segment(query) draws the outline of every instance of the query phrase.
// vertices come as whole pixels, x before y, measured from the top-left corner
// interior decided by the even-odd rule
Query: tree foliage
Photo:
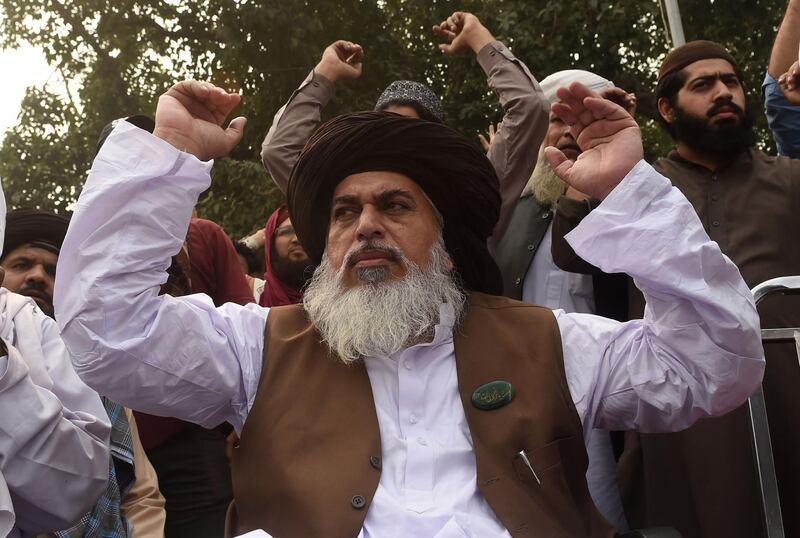
[[[259,162],[260,145],[274,114],[315,64],[326,44],[343,37],[365,46],[364,76],[355,82],[339,85],[334,102],[324,111],[326,117],[351,110],[371,108],[378,94],[392,80],[403,78],[426,81],[444,100],[447,122],[471,137],[501,115],[500,109],[472,55],[445,57],[437,49],[430,28],[456,9],[472,11],[540,78],[563,68],[591,69],[639,96],[639,119],[652,155],[664,154],[672,143],[655,124],[655,105],[652,94],[657,66],[670,46],[658,0],[476,0],[423,2],[414,0],[199,0],[191,2],[165,0],[1,0],[6,17],[2,25],[2,45],[13,47],[26,42],[42,47],[50,61],[77,91],[74,95],[60,96],[45,88],[29,88],[17,126],[8,132],[0,150],[0,168],[10,206],[31,205],[65,211],[76,198],[93,159],[98,134],[110,120],[138,113],[153,114],[157,97],[176,79],[187,77],[210,80],[231,90],[240,90],[244,97],[239,113],[250,118],[244,140],[231,156],[215,163],[212,187],[199,206],[200,214],[217,221],[236,237],[258,228],[282,198]],[[680,0],[687,39],[704,38],[720,41],[742,62],[751,107],[761,108],[759,90],[776,30],[787,0]],[[771,146],[762,120],[762,146]]]

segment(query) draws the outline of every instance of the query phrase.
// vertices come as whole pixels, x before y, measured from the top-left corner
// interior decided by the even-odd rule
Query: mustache
[[[345,257],[345,266],[349,268],[354,266],[358,261],[357,257],[366,252],[380,252],[385,254],[389,260],[394,262],[401,261],[405,259],[404,253],[399,249],[391,245],[378,241],[369,241],[348,251]]]
[[[26,296],[39,298],[51,304],[53,300],[52,295],[48,293],[41,287],[34,285],[23,285],[16,293]]]
[[[724,109],[728,109],[736,114],[741,118],[744,114],[743,109],[735,103],[731,101],[725,101],[727,102],[716,103],[708,110],[707,115],[709,118],[715,115]]]

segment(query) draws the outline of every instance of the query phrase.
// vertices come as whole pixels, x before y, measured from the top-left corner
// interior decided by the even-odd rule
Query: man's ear
[[[676,117],[675,109],[666,97],[662,97],[658,99],[657,106],[659,113],[664,120],[669,124],[673,123],[675,121]]]

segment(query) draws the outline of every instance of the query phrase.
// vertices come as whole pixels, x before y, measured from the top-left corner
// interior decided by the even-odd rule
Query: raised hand
[[[567,88],[563,87],[557,90],[557,95],[561,101],[551,106],[552,111],[568,124],[578,144],[584,150],[574,163],[555,147],[547,147],[544,151],[550,165],[560,177],[575,189],[598,199],[604,199],[643,157],[641,134],[638,126],[631,116],[620,106],[602,97],[576,81]]]
[[[327,47],[323,53],[320,61],[314,69],[315,72],[327,78],[333,82],[340,80],[349,80],[356,79],[361,76],[362,72],[363,49],[360,45],[344,40],[338,40]]]
[[[800,104],[800,62],[795,62],[789,69],[788,71],[779,77],[778,82],[783,93],[787,100],[794,104]]]
[[[495,40],[491,33],[484,27],[475,15],[465,12],[456,12],[437,25],[433,26],[433,31],[437,36],[444,38],[446,42],[438,45],[443,52],[449,54],[455,54],[467,50],[471,50],[477,54],[485,45]]]
[[[490,123],[488,127],[488,139],[481,133],[478,134],[479,140],[484,150],[488,152],[492,142],[496,134],[497,129],[499,129],[500,123],[498,123],[496,128],[494,124]]]
[[[179,149],[192,154],[201,160],[207,160],[227,155],[241,139],[247,118],[238,117],[231,121],[226,130],[222,128],[223,122],[241,100],[240,95],[230,93],[210,83],[193,80],[185,80],[174,85],[166,92],[160,96],[156,110],[154,135],[160,137]]]

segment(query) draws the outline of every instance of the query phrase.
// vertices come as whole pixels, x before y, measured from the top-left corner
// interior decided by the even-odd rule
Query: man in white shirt
[[[68,353],[59,336],[55,322],[43,312],[32,299],[0,287],[0,536],[21,537],[70,527],[93,505],[104,490],[108,477],[110,423],[99,396],[79,379],[72,367]],[[0,190],[0,252],[5,232],[6,204]],[[0,285],[6,273],[0,267]]]
[[[501,284],[485,243],[499,214],[500,199],[495,171],[477,148],[445,126],[380,112],[346,115],[324,125],[309,142],[295,168],[288,189],[288,205],[296,231],[311,259],[320,264],[302,305],[274,309],[228,304],[216,309],[206,296],[156,296],[171,255],[179,249],[197,196],[209,185],[210,159],[226,154],[240,140],[245,121],[237,117],[224,131],[220,126],[240,98],[204,82],[184,81],[160,97],[153,136],[124,123],[117,127],[96,159],[70,225],[58,270],[59,278],[55,293],[57,318],[79,374],[96,389],[145,412],[169,414],[210,427],[227,420],[243,435],[233,466],[239,532],[261,527],[275,535],[430,536],[511,536],[527,531],[544,536],[610,536],[614,531],[594,510],[585,487],[585,443],[594,427],[668,432],[686,427],[701,416],[723,413],[740,404],[762,379],[763,355],[753,299],[735,267],[706,236],[690,204],[643,160],[639,127],[622,108],[575,84],[561,91],[553,110],[570,125],[583,153],[574,164],[553,147],[546,152],[553,168],[577,190],[605,200],[568,238],[577,253],[605,271],[631,273],[649,301],[645,319],[621,323],[590,315],[555,312],[496,297]]]

